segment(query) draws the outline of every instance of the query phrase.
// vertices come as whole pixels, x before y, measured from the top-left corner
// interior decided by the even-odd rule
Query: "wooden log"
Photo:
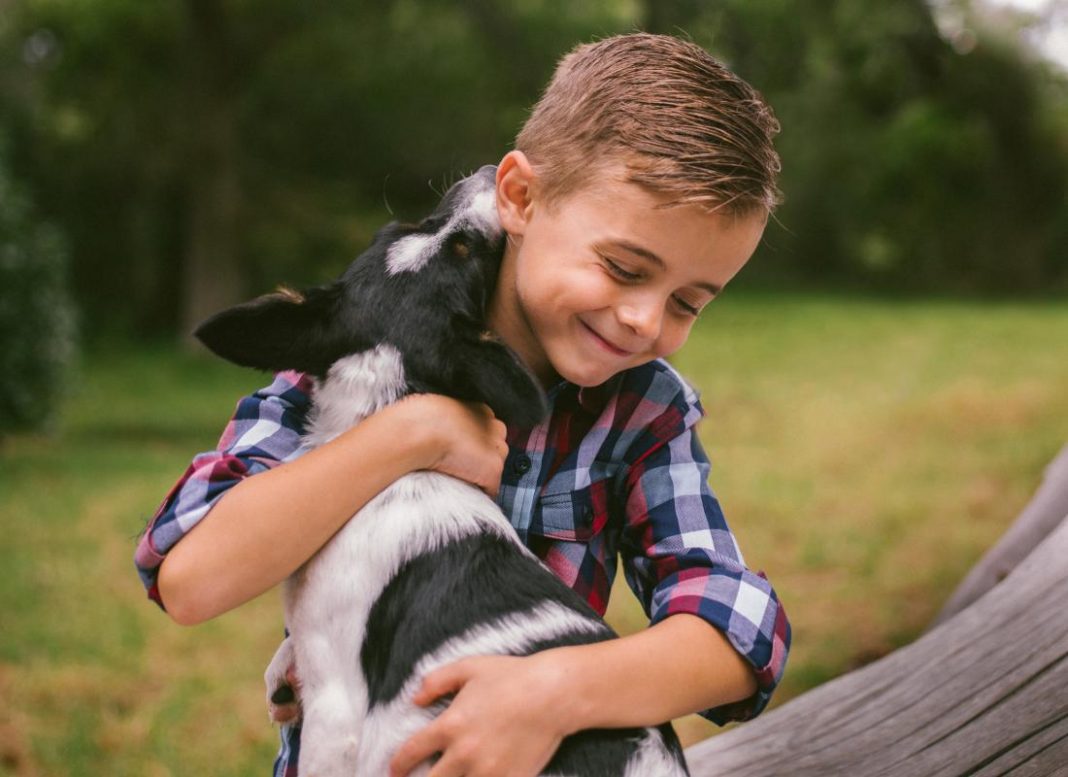
[[[692,777],[747,777],[855,775],[859,777],[923,777],[1068,774],[1068,518],[1004,580],[971,606],[914,642],[870,665],[825,684],[751,722],[687,749]]]
[[[1002,580],[1052,531],[1068,513],[1068,444],[1045,470],[1042,483],[1033,498],[999,542],[984,555],[958,587],[931,625],[939,625],[977,600]]]

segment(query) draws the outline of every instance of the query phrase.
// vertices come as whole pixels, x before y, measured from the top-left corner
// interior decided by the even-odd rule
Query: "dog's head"
[[[406,377],[412,390],[431,391],[487,402],[492,408],[517,407],[516,402],[484,395],[483,381],[471,381],[471,366],[457,361],[480,351],[469,346],[483,337],[486,311],[496,283],[504,241],[495,206],[495,167],[487,166],[451,187],[433,213],[416,225],[392,223],[379,230],[372,243],[334,283],[301,291],[278,291],[218,313],[201,324],[194,333],[211,351],[239,365],[272,371],[296,370],[322,377],[337,360],[387,342],[403,355]],[[506,422],[529,422],[544,410],[535,381],[512,355],[515,372],[507,383],[513,386],[532,383],[538,406],[526,412],[509,411],[510,419],[498,413]]]

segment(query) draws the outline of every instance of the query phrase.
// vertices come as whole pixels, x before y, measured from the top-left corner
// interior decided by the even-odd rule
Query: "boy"
[[[497,172],[497,209],[508,238],[488,324],[524,361],[548,391],[552,416],[534,429],[507,429],[485,408],[434,395],[413,396],[387,408],[322,448],[296,457],[311,381],[291,372],[241,403],[217,450],[198,457],[161,507],[138,549],[137,562],[152,597],[180,623],[197,623],[247,601],[290,575],[381,489],[412,469],[434,469],[460,477],[493,494],[523,539],[548,566],[603,614],[620,552],[631,584],[652,619],[646,631],[606,643],[549,650],[529,657],[482,657],[462,661],[428,675],[416,703],[456,693],[448,710],[399,749],[391,768],[401,776],[435,753],[441,754],[430,775],[535,775],[565,735],[581,729],[651,725],[695,710],[718,722],[751,717],[763,709],[783,670],[791,632],[784,613],[767,581],[746,569],[706,479],[709,465],[692,428],[703,412],[694,393],[662,358],[681,348],[698,314],[742,267],[755,249],[777,197],[778,158],[770,144],[778,125],[759,95],[696,46],[673,38],[637,33],[579,47],[565,59]],[[287,726],[275,774],[294,774],[300,729]]]

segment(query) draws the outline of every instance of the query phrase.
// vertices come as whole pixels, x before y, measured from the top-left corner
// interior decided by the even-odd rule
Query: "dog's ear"
[[[337,311],[342,291],[339,283],[300,292],[284,289],[223,311],[209,318],[197,327],[194,334],[203,344],[216,354],[239,365],[270,371],[295,370],[320,375],[343,353],[345,341]]]

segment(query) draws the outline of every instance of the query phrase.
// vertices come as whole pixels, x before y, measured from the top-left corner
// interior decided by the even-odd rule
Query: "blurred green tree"
[[[42,221],[36,216],[24,191],[8,174],[5,154],[0,143],[0,439],[14,432],[39,429],[51,420],[65,388],[73,353],[74,314],[67,287],[67,253],[63,238],[55,227]]]

